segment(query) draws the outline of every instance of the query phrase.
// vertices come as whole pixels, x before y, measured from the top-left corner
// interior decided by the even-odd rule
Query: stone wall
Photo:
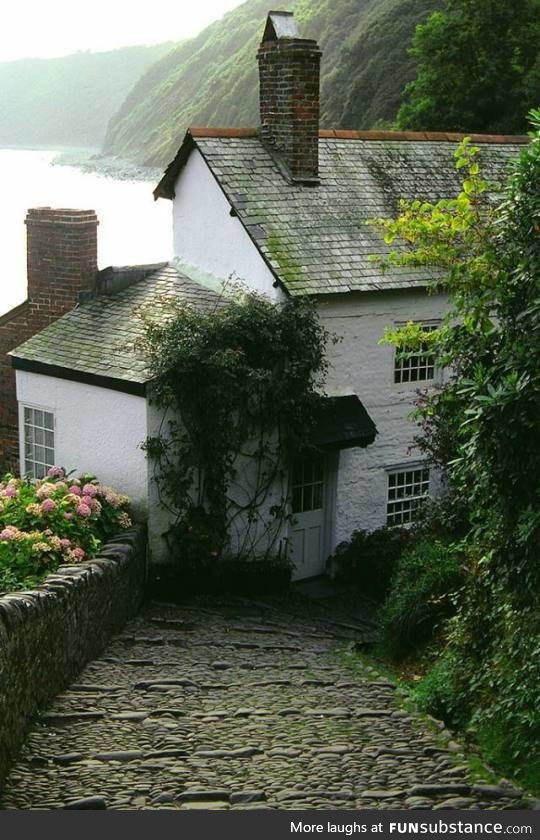
[[[38,708],[49,701],[69,684],[87,662],[100,654],[109,640],[138,609],[142,601],[146,561],[146,535],[143,527],[128,531],[106,544],[96,558],[81,565],[65,567],[50,575],[42,585],[30,591],[15,593],[0,597],[0,787],[4,781],[8,768],[24,737],[28,724]]]

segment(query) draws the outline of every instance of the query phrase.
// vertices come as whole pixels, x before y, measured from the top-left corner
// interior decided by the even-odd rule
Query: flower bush
[[[7,474],[0,482],[0,593],[36,585],[50,572],[56,570],[60,565],[79,563],[96,555],[102,543],[122,528],[129,528],[132,523],[128,512],[129,498],[102,484],[91,474],[72,479],[61,467],[52,467],[45,478],[36,482]]]

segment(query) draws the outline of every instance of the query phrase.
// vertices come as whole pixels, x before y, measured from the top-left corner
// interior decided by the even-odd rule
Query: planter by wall
[[[67,686],[88,661],[100,654],[113,634],[119,631],[127,619],[136,613],[142,601],[145,578],[146,538],[145,528],[135,528],[123,533],[106,544],[95,559],[78,565],[61,567],[35,589],[0,596],[0,787],[23,739],[29,722],[38,708],[49,701]]]

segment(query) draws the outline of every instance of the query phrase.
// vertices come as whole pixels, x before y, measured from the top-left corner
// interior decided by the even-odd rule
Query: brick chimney
[[[259,65],[261,137],[283,163],[292,180],[312,185],[318,184],[318,155],[320,64],[321,52],[315,40],[299,39],[297,25],[291,12],[271,12],[268,16],[262,41],[257,56]]]
[[[44,207],[29,210],[25,221],[27,228],[27,269],[28,289],[26,302],[0,317],[0,476],[4,470],[18,469],[18,416],[14,373],[8,353],[78,304],[81,295],[94,289],[97,270],[97,216],[93,210],[55,209]]]
[[[32,334],[74,307],[79,300],[81,293],[93,291],[97,270],[97,216],[93,210],[58,209],[47,207],[29,209],[25,222],[27,229],[27,264],[28,298],[34,328]]]

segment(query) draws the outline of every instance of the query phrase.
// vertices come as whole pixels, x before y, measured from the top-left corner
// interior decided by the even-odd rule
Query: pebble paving
[[[396,686],[368,665],[350,668],[346,651],[363,640],[370,629],[318,615],[316,607],[297,611],[271,604],[238,600],[186,605],[151,604],[114,639],[101,658],[90,663],[73,684],[40,713],[9,776],[0,805],[2,809],[339,809],[513,809],[525,807],[521,792],[507,783],[497,785],[471,778],[459,744],[445,741],[435,727],[403,707]]]

